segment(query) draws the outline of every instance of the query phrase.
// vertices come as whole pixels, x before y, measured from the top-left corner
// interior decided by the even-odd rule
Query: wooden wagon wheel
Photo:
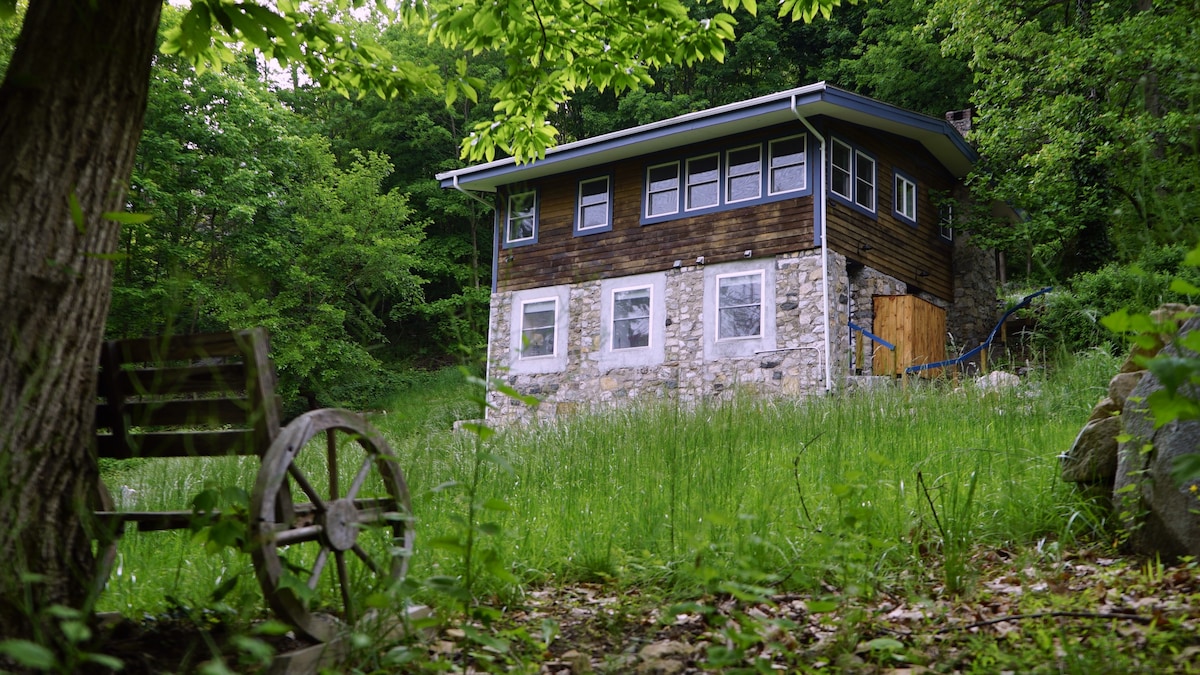
[[[265,453],[251,498],[250,529],[256,543],[251,550],[259,583],[271,608],[303,634],[321,642],[332,640],[339,630],[339,620],[351,625],[363,614],[361,605],[366,595],[400,581],[406,572],[414,535],[409,494],[403,474],[384,438],[358,415],[344,410],[325,409],[305,413],[287,425]],[[303,470],[296,460],[310,441],[324,432],[326,439],[324,465],[319,472]],[[301,465],[320,464],[319,452],[310,449]],[[339,441],[353,439],[361,449],[361,456]],[[313,598],[322,591],[330,595],[331,585],[337,598]],[[279,509],[290,497],[295,502],[291,509]]]

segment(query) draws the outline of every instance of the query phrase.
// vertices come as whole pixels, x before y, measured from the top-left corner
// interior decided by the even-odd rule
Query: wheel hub
[[[325,541],[333,550],[344,551],[352,548],[356,541],[358,532],[357,516],[358,510],[353,501],[349,499],[339,499],[327,504],[327,508],[322,518],[323,532]]]

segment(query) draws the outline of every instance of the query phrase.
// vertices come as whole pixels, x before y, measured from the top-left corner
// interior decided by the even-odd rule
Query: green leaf
[[[502,500],[495,498],[489,498],[482,504],[482,508],[489,510],[497,511],[512,512],[513,508],[512,506]]]
[[[133,225],[145,223],[153,219],[153,214],[109,211],[102,214],[103,218],[109,220],[125,225]]]
[[[466,549],[457,536],[448,535],[431,538],[428,542],[428,546],[432,548],[443,550],[456,554],[465,554]]]
[[[11,19],[16,14],[16,0],[0,0],[0,21]]]
[[[83,212],[79,201],[74,190],[68,195],[68,200],[70,215],[72,220],[75,224],[77,231],[81,234],[86,233],[86,227]]]
[[[866,644],[866,649],[873,651],[878,651],[882,650],[891,651],[903,649],[904,644],[892,638],[881,637],[870,640]]]
[[[492,522],[485,522],[478,525],[478,530],[482,533],[491,536],[495,536],[501,533],[502,529],[499,524]]]
[[[83,662],[96,663],[102,667],[115,672],[123,669],[124,665],[123,661],[110,655],[94,653],[88,653],[83,656]]]
[[[1197,286],[1180,278],[1172,279],[1170,286],[1170,290],[1177,293],[1188,295],[1200,294],[1200,287]]]
[[[33,642],[25,640],[5,640],[0,643],[0,653],[12,659],[23,667],[39,670],[50,670],[54,668],[56,663],[54,655],[48,648]]]
[[[252,628],[252,633],[259,635],[279,636],[284,635],[294,629],[290,625],[274,619],[270,619],[258,624]]]
[[[838,608],[839,604],[838,602],[830,600],[815,600],[807,602],[808,611],[815,614],[826,613],[834,611]]]

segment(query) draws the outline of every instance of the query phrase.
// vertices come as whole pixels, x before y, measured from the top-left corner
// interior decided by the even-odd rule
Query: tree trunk
[[[92,448],[96,363],[110,299],[113,256],[120,240],[118,224],[102,217],[103,212],[121,211],[145,112],[150,70],[162,0],[31,0],[7,75],[0,92],[0,362],[0,637],[25,636],[56,643],[55,635],[38,633],[51,624],[42,611],[50,605],[84,606],[92,574],[89,499],[96,489],[97,465]]]

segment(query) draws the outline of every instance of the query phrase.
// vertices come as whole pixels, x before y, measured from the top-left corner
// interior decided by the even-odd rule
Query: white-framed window
[[[768,192],[772,195],[803,190],[807,187],[806,146],[806,134],[787,138],[772,140],[769,144],[769,160]]]
[[[612,300],[611,350],[646,348],[650,346],[651,338],[651,311],[652,285],[633,288],[612,289]]]
[[[949,201],[945,201],[940,204],[939,209],[939,235],[943,238],[949,241],[953,241],[953,234],[954,214],[953,203]]]
[[[605,231],[611,230],[611,181],[609,176],[604,176],[579,181],[575,231],[577,235],[581,234]]]
[[[689,158],[686,162],[686,186],[685,209],[689,211],[716,206],[720,203],[720,164],[719,155],[715,154],[693,158]]]
[[[897,171],[894,176],[894,212],[897,217],[908,222],[913,225],[917,225],[917,186],[914,180]]]
[[[716,282],[717,290],[717,341],[747,338],[756,338],[762,335],[763,303],[763,284],[764,276],[761,271],[746,273],[737,273],[717,276]]]
[[[519,352],[519,359],[555,356],[556,330],[558,311],[558,300],[554,297],[521,302],[521,348]]]
[[[537,236],[537,193],[533,190],[513,193],[508,196],[505,223],[505,243],[510,244],[522,244],[535,243]]]
[[[876,197],[876,163],[874,159],[860,150],[855,150],[855,203],[868,211],[875,211]]]
[[[852,184],[852,173],[853,149],[848,145],[836,139],[832,139],[831,146],[831,163],[830,186],[832,192],[848,200],[853,199]]]
[[[762,189],[762,151],[761,144],[729,150],[726,154],[726,181],[725,188],[726,202],[730,203],[757,199],[761,197]]]
[[[647,171],[647,180],[646,217],[650,218],[678,213],[680,188],[679,181],[679,162],[672,162],[649,167]]]
[[[872,156],[834,137],[831,141],[830,166],[830,189],[833,194],[874,215],[876,208],[876,161]]]

